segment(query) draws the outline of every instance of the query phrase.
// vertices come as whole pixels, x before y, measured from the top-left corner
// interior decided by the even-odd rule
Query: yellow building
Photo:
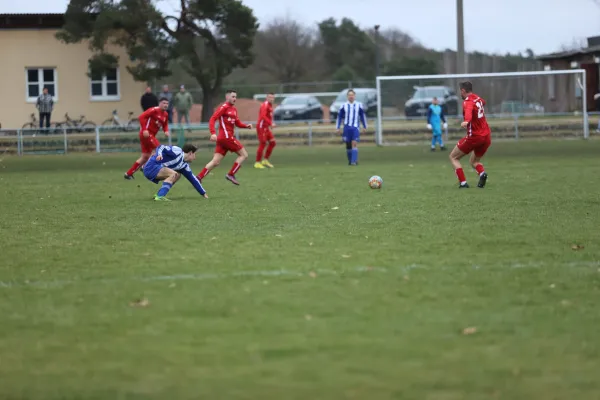
[[[0,86],[3,97],[2,105],[0,109],[0,123],[3,129],[16,129],[31,121],[30,114],[35,113],[37,119],[36,99],[45,86],[54,97],[54,109],[50,121],[57,122],[64,121],[66,112],[74,120],[85,114],[86,119],[99,124],[111,117],[112,111],[116,109],[121,119],[126,121],[128,112],[141,113],[140,100],[145,84],[134,80],[125,67],[131,64],[129,57],[121,47],[107,49],[119,57],[120,64],[117,69],[105,75],[90,78],[87,74],[88,70],[88,61],[92,55],[86,43],[67,45],[57,40],[54,35],[62,27],[64,19],[62,14],[0,14]]]

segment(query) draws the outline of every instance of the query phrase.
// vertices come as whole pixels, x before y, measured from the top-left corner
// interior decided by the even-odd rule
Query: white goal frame
[[[541,76],[566,74],[573,75],[581,74],[583,78],[583,82],[577,82],[582,91],[582,97],[584,133],[584,139],[589,139],[589,123],[587,107],[587,100],[586,73],[586,69],[571,69],[567,70],[546,70],[538,71],[516,72],[483,73],[465,74],[450,74],[428,75],[413,75],[391,76],[376,76],[377,103],[377,113],[376,144],[380,146],[383,145],[383,138],[381,82],[392,80],[412,80],[441,79],[455,79],[507,77]]]

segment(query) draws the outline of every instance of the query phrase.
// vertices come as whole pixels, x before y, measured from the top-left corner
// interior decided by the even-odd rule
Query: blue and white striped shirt
[[[184,159],[184,154],[185,154],[181,148],[176,146],[167,146],[161,145],[156,150],[156,154],[152,156],[148,162],[159,164],[163,167],[169,168],[182,174],[194,187],[203,196],[206,192],[201,183],[193,173],[188,163]],[[163,158],[159,162],[156,158],[159,156]]]
[[[355,101],[354,103],[346,102],[340,109],[338,113],[337,124],[336,128],[339,130],[343,120],[343,125],[351,127],[360,128],[360,122],[366,130],[367,126],[366,117],[363,106],[360,102]]]

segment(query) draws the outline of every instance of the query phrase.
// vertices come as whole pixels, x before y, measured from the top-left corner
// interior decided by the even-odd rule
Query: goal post
[[[510,138],[561,137],[578,137],[589,138],[588,103],[586,81],[586,70],[581,69],[517,72],[391,76],[380,76],[376,77],[377,105],[376,144],[383,145],[411,141],[421,141],[432,136],[426,128],[427,111],[433,97],[437,98],[448,119],[447,136],[458,137],[464,134],[459,125],[462,118],[462,101],[458,87],[460,82],[467,80],[473,82],[473,91],[486,100],[485,112],[494,136]]]

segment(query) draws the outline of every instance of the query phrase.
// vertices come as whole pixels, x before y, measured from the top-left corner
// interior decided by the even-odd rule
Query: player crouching
[[[154,201],[171,201],[165,197],[171,188],[179,179],[181,175],[185,176],[194,187],[204,198],[208,198],[207,194],[199,180],[194,175],[188,164],[195,160],[196,156],[197,147],[191,144],[185,144],[182,149],[176,146],[159,146],[147,162],[143,170],[145,178],[157,184],[163,180],[162,186],[154,197]]]
[[[486,153],[491,144],[491,131],[486,119],[484,108],[485,104],[485,100],[472,92],[472,83],[467,81],[460,83],[460,92],[463,99],[463,114],[464,120],[460,125],[467,130],[467,135],[459,141],[453,150],[450,155],[450,160],[455,170],[456,175],[459,181],[459,188],[469,188],[465,175],[459,160],[466,155],[471,153],[470,162],[471,166],[476,170],[479,176],[478,188],[484,188],[486,184],[488,176],[480,160]]]

